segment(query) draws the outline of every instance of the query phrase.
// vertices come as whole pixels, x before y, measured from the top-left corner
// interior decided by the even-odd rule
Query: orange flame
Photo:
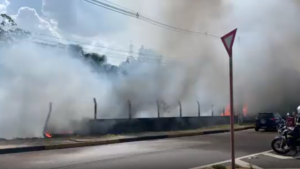
[[[45,136],[48,138],[52,138],[52,135],[50,133],[46,133],[45,131]]]
[[[221,116],[230,116],[230,105],[227,105],[224,113],[221,114]]]
[[[227,105],[224,113],[221,114],[221,116],[230,116],[231,115],[230,106],[231,105]],[[245,117],[248,113],[248,107],[246,104],[243,108],[243,114]]]

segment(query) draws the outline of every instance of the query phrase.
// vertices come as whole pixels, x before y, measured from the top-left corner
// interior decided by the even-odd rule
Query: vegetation
[[[9,45],[22,39],[30,37],[31,33],[22,29],[18,28],[17,25],[13,19],[9,15],[5,14],[1,14],[0,33],[0,45],[3,46]],[[83,58],[84,60],[90,62],[90,61],[94,64],[92,65],[100,66],[106,63],[106,57],[105,55],[101,55],[93,52],[92,53],[84,52],[83,48],[79,45],[70,44],[72,45],[68,45],[68,51],[71,55],[79,58]]]
[[[3,44],[10,44],[14,42],[23,38],[29,37],[31,34],[31,33],[22,29],[18,28],[16,23],[15,22],[9,15],[5,14],[1,14],[0,33],[0,43]]]
[[[5,44],[10,44],[17,41],[22,39],[27,38],[31,35],[31,33],[22,29],[18,28],[16,23],[15,22],[9,15],[5,14],[1,14],[0,33],[0,42],[2,45]],[[84,57],[84,58],[89,60],[89,59],[96,63],[98,65],[100,65],[106,62],[106,56],[95,53],[85,53],[83,49],[80,45],[70,45],[68,46],[72,54],[79,56]]]
[[[105,55],[101,55],[97,53],[92,52],[90,53],[84,51],[83,47],[77,44],[72,44],[68,45],[68,50],[72,56],[78,57],[79,58],[83,58],[87,60],[91,60],[97,65],[101,65],[105,63],[106,63],[107,57]]]
[[[75,57],[79,59],[82,59],[88,63],[92,66],[94,70],[108,73],[115,74],[119,72],[122,70],[123,75],[128,75],[128,71],[127,73],[121,66],[117,66],[113,65],[107,63],[107,57],[104,55],[99,54],[94,52],[85,52],[82,46],[81,46],[77,44],[71,44],[67,45],[67,50],[70,55]],[[0,27],[0,44],[2,47],[6,45],[9,45],[22,39],[23,39],[27,38],[31,36],[31,33],[22,29],[18,28],[17,25],[13,19],[13,18],[6,14],[1,14]],[[142,53],[149,53],[156,56],[155,60],[160,63],[162,58],[163,57],[159,55],[154,52],[154,51],[142,48]],[[141,61],[146,61],[147,58],[142,55],[140,55],[138,60]],[[57,46],[53,45],[37,42],[35,43],[40,44],[48,46],[56,47]],[[130,63],[128,62],[124,62],[125,64]]]
[[[100,55],[96,53],[86,53],[85,55],[84,53],[84,57],[87,59],[90,59],[94,61],[95,63],[100,65],[106,62],[106,56],[104,55]]]

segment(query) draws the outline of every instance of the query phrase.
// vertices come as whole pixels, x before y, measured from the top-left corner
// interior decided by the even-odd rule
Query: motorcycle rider
[[[300,106],[298,106],[297,109],[297,116],[296,116],[297,118],[295,127],[292,132],[291,131],[288,135],[289,141],[291,143],[292,149],[293,147],[296,151],[296,152],[294,156],[296,156],[300,150],[299,146],[297,146],[297,142],[300,142]]]

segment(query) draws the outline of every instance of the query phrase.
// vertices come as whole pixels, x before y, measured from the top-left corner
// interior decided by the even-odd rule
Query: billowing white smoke
[[[133,116],[137,117],[142,116],[140,113],[145,110],[148,116],[156,116],[157,113],[151,114],[151,106],[155,112],[157,99],[166,101],[170,106],[177,107],[178,100],[185,98],[198,80],[192,71],[191,65],[183,63],[177,64],[176,63],[165,66],[154,64],[145,64],[137,63],[129,64],[125,70],[128,71],[128,76],[116,78],[113,75],[108,77],[105,73],[101,74],[94,73],[93,68],[84,61],[72,56],[68,55],[65,49],[47,47],[27,42],[22,43],[17,43],[5,48],[1,48],[0,67],[0,89],[1,93],[0,104],[0,137],[4,138],[25,137],[34,137],[41,136],[48,111],[49,102],[53,102],[53,109],[50,121],[51,126],[61,128],[68,127],[72,121],[93,117],[93,97],[97,98],[98,106],[98,118],[105,118],[128,117],[128,110],[127,101],[131,100]]]
[[[196,30],[215,34],[220,36],[238,27],[237,38],[234,45],[234,98],[236,109],[243,104],[248,104],[249,112],[256,113],[259,111],[295,111],[295,109],[300,103],[300,91],[298,86],[300,85],[299,64],[299,32],[300,24],[294,21],[300,13],[300,8],[299,1],[295,0],[288,1],[278,0],[267,0],[263,1],[253,0],[235,1],[237,0],[224,0],[186,1],[182,0],[175,3],[172,1],[168,1],[168,10],[160,10],[165,22],[175,26],[190,30]],[[163,35],[163,42],[161,48],[166,51],[170,51],[174,55],[183,58],[188,57],[199,58],[193,62],[198,62],[200,76],[199,85],[197,89],[198,93],[204,101],[213,103],[216,108],[225,106],[229,103],[228,88],[228,58],[220,40],[202,36],[190,36],[166,31]]]
[[[109,81],[101,80],[99,76],[91,72],[90,68],[81,61],[67,56],[65,51],[59,49],[47,48],[24,42],[24,43],[15,44],[7,48],[1,48],[0,67],[0,91],[1,89],[0,112],[1,116],[0,121],[0,137],[8,138],[15,137],[26,137],[41,136],[48,110],[49,102],[53,102],[53,113],[51,119],[58,125],[63,126],[72,120],[80,119],[86,117],[92,117],[93,113],[93,105],[92,98],[98,96],[106,99],[110,94],[110,86]],[[103,98],[102,102],[107,101]]]

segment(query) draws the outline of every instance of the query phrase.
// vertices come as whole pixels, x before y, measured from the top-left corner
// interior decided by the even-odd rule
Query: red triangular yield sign
[[[230,58],[232,55],[232,49],[234,42],[237,30],[237,28],[235,29],[222,37],[221,38],[222,41],[224,45],[229,56]]]

